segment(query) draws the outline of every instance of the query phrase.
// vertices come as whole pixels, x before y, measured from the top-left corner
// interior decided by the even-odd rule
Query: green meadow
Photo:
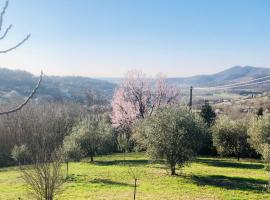
[[[141,200],[155,200],[159,199],[166,200],[184,200],[188,199],[207,200],[214,199],[235,200],[246,199],[255,200],[270,199],[270,193],[267,192],[265,186],[268,180],[267,175],[261,162],[254,160],[247,160],[243,159],[238,162],[234,159],[213,157],[199,157],[180,171],[178,169],[178,176],[171,176],[165,165],[161,163],[150,163],[147,158],[143,153],[131,153],[127,154],[116,154],[105,156],[96,157],[94,163],[90,163],[88,159],[82,161],[77,163],[70,163],[69,168],[69,176],[64,180],[65,182],[57,199],[62,200],[80,200],[84,199],[99,200],[111,199],[116,200],[133,200],[133,189],[134,182],[133,177],[134,173],[138,179],[138,183],[136,199]],[[0,168],[0,200],[12,200],[19,199],[26,200],[31,199],[31,197],[17,167]],[[63,165],[63,172],[65,172],[65,165]]]

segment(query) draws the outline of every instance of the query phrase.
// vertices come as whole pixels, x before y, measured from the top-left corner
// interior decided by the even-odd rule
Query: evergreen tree
[[[205,122],[208,126],[209,127],[214,123],[216,116],[216,114],[212,108],[208,101],[205,101],[205,104],[202,106],[201,111],[201,116]]]

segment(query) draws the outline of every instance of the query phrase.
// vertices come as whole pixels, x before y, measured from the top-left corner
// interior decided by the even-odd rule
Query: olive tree
[[[136,127],[140,130],[135,131],[142,136],[140,137],[144,137],[145,143],[147,150],[148,155],[153,159],[160,159],[165,158],[167,163],[169,166],[171,171],[171,175],[176,175],[176,165],[182,167],[196,155],[196,151],[200,146],[201,142],[201,138],[205,132],[205,125],[199,116],[193,113],[187,108],[176,106],[168,106],[159,109],[155,114],[143,121]]]
[[[18,162],[20,164],[25,164],[27,160],[29,160],[30,155],[28,154],[30,154],[29,150],[25,144],[21,145],[15,145],[13,149],[12,150],[11,154],[12,158]]]
[[[270,115],[264,115],[260,117],[255,117],[251,120],[249,130],[248,128],[248,133],[250,137],[249,141],[251,145],[257,152],[257,153],[261,154],[263,160],[265,164],[265,168],[268,173],[270,173]],[[268,191],[270,188],[270,175],[269,177],[268,186]]]
[[[238,160],[239,160],[242,154],[248,150],[246,149],[250,149],[248,142],[248,138],[246,122],[245,120],[232,120],[230,119],[226,116],[221,116],[216,122],[212,129],[213,133],[213,143],[217,150],[219,154],[223,156],[227,155],[231,155],[236,156]]]
[[[94,157],[97,153],[102,152],[106,152],[110,146],[113,141],[112,138],[112,129],[111,125],[108,121],[106,116],[102,115],[89,115],[85,117],[85,118],[78,122],[79,123],[75,126],[74,126],[70,137],[74,137],[75,142],[77,143],[86,156],[90,156],[91,162],[95,161],[94,160]]]
[[[270,117],[269,115],[265,115],[259,118],[255,118],[255,117],[251,120],[249,130],[248,128],[248,133],[250,137],[249,141],[251,145],[258,153],[262,155],[263,160],[265,161],[265,165],[267,170],[270,170]]]

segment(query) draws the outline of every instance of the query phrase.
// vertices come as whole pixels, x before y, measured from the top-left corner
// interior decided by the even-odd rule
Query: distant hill
[[[124,79],[120,78],[105,78],[97,79],[75,76],[44,76],[44,79],[38,92],[38,99],[42,99],[56,101],[70,101],[82,103],[85,103],[87,90],[92,90],[91,94],[99,96],[108,101],[112,98],[114,91],[117,86]],[[202,75],[187,77],[168,78],[168,83],[172,85],[177,85],[181,87],[186,87],[191,85],[203,87],[204,86],[214,86],[239,82],[270,75],[270,68],[264,68],[248,66],[243,67],[241,66],[236,66],[218,73],[210,75]],[[37,83],[39,77],[35,76],[29,72],[18,70],[11,70],[3,68],[0,68],[0,102],[6,101],[8,99],[20,99],[26,97]],[[259,92],[270,91],[270,84],[269,83],[257,86],[244,89],[252,89],[252,92]],[[249,92],[249,90],[234,90],[233,93]],[[185,95],[184,91],[182,94]]]
[[[235,66],[228,69],[215,74],[209,75],[201,75],[189,77],[179,78],[169,78],[168,82],[171,84],[183,85],[184,86],[188,85],[199,86],[213,86],[239,82],[241,81],[245,81],[265,76],[270,75],[270,68],[266,68],[247,66],[241,67],[243,66]]]
[[[116,87],[116,84],[107,81],[96,79],[84,77],[66,76],[61,77],[59,76],[44,76],[42,83],[38,91],[38,97],[43,99],[55,101],[55,100],[60,101],[64,100],[82,103],[84,103],[86,99],[86,94],[88,90],[92,90],[94,94],[102,97],[108,100],[111,98]],[[35,76],[29,72],[18,70],[11,70],[4,68],[0,68],[0,101],[2,98],[2,101],[12,96],[13,98],[15,95],[18,99],[19,96],[24,97],[28,95],[32,90],[35,86],[37,82],[39,77]]]

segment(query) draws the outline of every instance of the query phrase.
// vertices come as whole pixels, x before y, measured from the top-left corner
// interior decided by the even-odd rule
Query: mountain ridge
[[[38,91],[37,92],[38,96],[43,98],[43,99],[55,101],[70,101],[82,103],[85,103],[86,99],[87,93],[90,89],[93,93],[94,91],[95,96],[106,97],[106,99],[112,98],[113,93],[117,85],[106,81],[87,77],[75,76],[48,76],[44,75],[42,83]],[[29,94],[35,86],[39,78],[28,72],[23,70],[12,70],[5,68],[0,68],[0,102],[5,96],[5,95],[9,96],[9,93],[15,93],[19,96],[24,97],[29,95]]]
[[[197,75],[189,77],[180,77],[168,78],[168,82],[171,84],[183,85],[206,86],[215,86],[225,84],[240,82],[262,77],[265,76],[270,75],[270,68],[261,67],[245,66],[235,66],[230,68],[229,68],[220,72],[208,75]]]
[[[88,90],[91,90],[93,95],[102,97],[103,99],[110,100],[113,96],[115,90],[119,84],[124,79],[110,78],[101,78],[103,79],[78,76],[47,76],[45,75],[42,83],[38,91],[38,98],[42,97],[43,99],[61,101],[70,101],[82,103],[85,103]],[[199,75],[188,77],[176,77],[167,79],[168,84],[172,85],[176,85],[180,87],[193,86],[216,86],[250,80],[270,75],[270,68],[247,66],[235,66],[220,72],[208,75]],[[17,98],[21,96],[22,98],[28,95],[36,84],[39,77],[23,70],[12,70],[4,68],[0,68],[0,102],[8,98],[8,97]],[[266,83],[255,88],[261,91],[269,91],[270,87]]]

